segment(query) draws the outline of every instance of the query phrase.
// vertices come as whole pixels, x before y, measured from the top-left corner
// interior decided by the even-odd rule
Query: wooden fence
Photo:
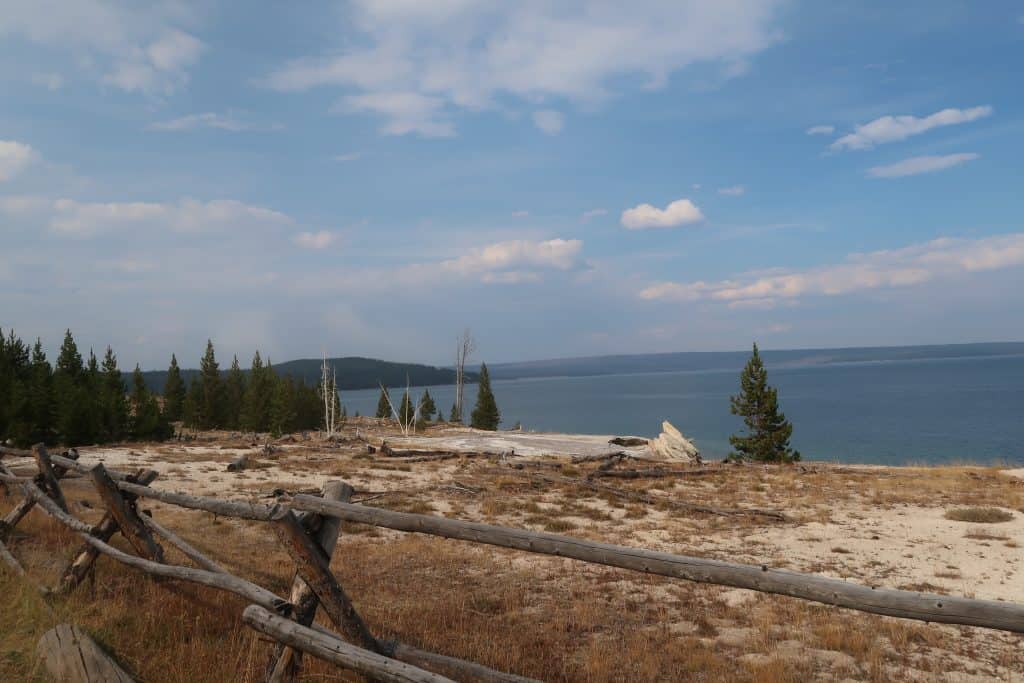
[[[0,447],[0,456],[32,457],[38,473],[33,477],[18,477],[0,461],[0,486],[21,491],[23,498],[0,522],[0,558],[20,576],[26,573],[4,544],[8,534],[35,505],[79,535],[83,544],[70,560],[57,586],[43,593],[69,592],[82,582],[100,554],[152,575],[192,582],[239,595],[252,604],[242,613],[243,622],[278,643],[267,671],[267,681],[293,681],[299,674],[303,652],[381,681],[463,681],[522,682],[532,680],[464,660],[422,650],[397,641],[385,641],[374,636],[329,567],[341,520],[561,557],[652,574],[778,594],[861,611],[902,618],[982,627],[1024,633],[1024,604],[879,588],[803,573],[613,545],[559,535],[433,516],[398,512],[349,502],[354,489],[342,482],[328,482],[321,496],[298,494],[285,503],[264,504],[172,493],[150,487],[158,473],[148,469],[129,474],[106,469],[102,464],[88,467],[74,459],[49,454],[40,444],[27,451]],[[289,597],[285,598],[231,573],[137,508],[138,498],[269,524],[297,567]],[[70,470],[90,477],[106,512],[99,523],[91,526],[70,514],[59,481]],[[159,539],[179,549],[195,567],[167,564]],[[119,531],[136,554],[124,552],[107,543]],[[313,623],[318,609],[323,609],[337,633]]]

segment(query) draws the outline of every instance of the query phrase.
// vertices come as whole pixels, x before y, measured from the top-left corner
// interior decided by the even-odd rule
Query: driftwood
[[[77,626],[69,624],[60,624],[43,635],[36,647],[37,659],[42,660],[47,671],[54,680],[63,683],[133,683],[134,679],[126,672],[81,629]]]
[[[243,612],[243,621],[254,629],[305,653],[370,677],[375,680],[402,683],[453,683],[450,679],[353,645],[287,619],[281,618],[255,605],[251,605]]]
[[[304,626],[310,626],[315,617],[319,602],[312,588],[296,573],[291,589],[289,600],[294,606],[293,618],[295,622]],[[296,680],[301,664],[301,651],[279,644],[276,648],[270,665],[268,679],[269,683],[279,683]],[[332,557],[340,529],[340,520],[333,517],[324,517],[316,515],[319,526],[315,536],[315,542],[321,547],[328,558]],[[323,495],[324,499],[344,502],[349,502],[354,491],[352,487],[340,481],[331,481],[324,484]]]
[[[241,471],[247,468],[249,463],[248,455],[244,454],[238,457],[228,464],[225,471],[232,472],[236,472]]]
[[[626,447],[636,447],[648,445],[649,441],[648,439],[639,437],[616,437],[609,440],[608,444]]]
[[[871,587],[810,574],[666,553],[590,541],[553,534],[374,508],[328,501],[308,496],[295,496],[293,508],[337,516],[344,520],[410,532],[416,532],[574,559],[653,574],[788,596],[878,614],[925,621],[977,626],[1024,633],[1024,605],[1012,603]]]

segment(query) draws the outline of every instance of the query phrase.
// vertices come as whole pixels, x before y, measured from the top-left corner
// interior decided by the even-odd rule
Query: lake
[[[794,425],[792,444],[808,460],[887,464],[978,462],[1024,464],[1024,355],[838,363],[769,368],[769,382],[779,388],[780,406]],[[739,418],[730,414],[728,397],[739,389],[737,369],[502,380],[491,382],[503,419],[503,429],[520,422],[525,430],[656,436],[662,420],[668,419],[699,446],[706,459],[719,459],[729,453],[728,437],[742,426]],[[343,391],[342,400],[351,414],[373,415],[380,390]],[[454,400],[453,386],[428,387],[438,406],[447,414]],[[476,387],[467,385],[467,415],[474,403]],[[391,389],[397,404],[403,388]],[[423,388],[413,388],[414,398]]]

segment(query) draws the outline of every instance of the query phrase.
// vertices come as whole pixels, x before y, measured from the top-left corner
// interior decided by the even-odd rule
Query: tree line
[[[414,405],[408,389],[404,392],[401,402],[395,407],[387,389],[382,386],[375,412],[375,417],[385,419],[397,418],[402,424],[416,424],[421,427],[434,420],[439,423],[445,422],[444,413],[437,407],[427,388]],[[476,403],[472,412],[470,426],[477,429],[495,431],[502,419],[492,390],[487,365],[483,363],[480,370]],[[459,399],[458,394],[448,416],[448,422],[458,423],[461,408],[458,404]]]

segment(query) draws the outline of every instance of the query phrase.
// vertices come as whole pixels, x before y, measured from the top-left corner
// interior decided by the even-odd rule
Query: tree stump
[[[91,638],[79,627],[69,624],[60,624],[43,635],[36,647],[37,658],[43,661],[45,668],[54,680],[64,683],[134,683],[134,679],[126,672]]]

